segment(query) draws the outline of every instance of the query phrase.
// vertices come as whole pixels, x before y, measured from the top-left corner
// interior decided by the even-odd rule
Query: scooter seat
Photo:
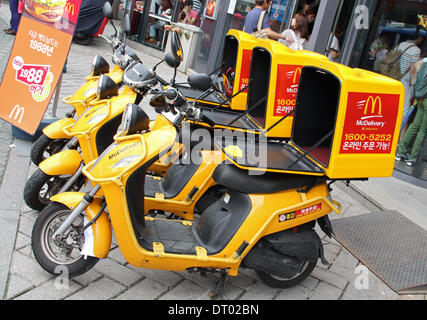
[[[241,169],[230,163],[225,163],[217,166],[212,176],[215,182],[226,187],[243,193],[252,194],[260,194],[271,193],[294,189],[301,188],[315,184],[319,177],[307,175],[286,174],[282,173],[266,172],[260,175],[249,175],[249,171]]]
[[[152,176],[146,176],[144,190],[145,188],[145,196],[154,198],[156,195],[156,193],[162,193],[165,199],[170,199],[175,197],[181,192],[188,182],[193,176],[197,170],[199,168],[200,164],[189,163],[191,164],[173,164],[169,169],[163,179],[159,180],[154,179]]]
[[[186,86],[182,85],[177,85],[178,88],[182,94],[186,97],[190,99],[196,99],[200,97],[205,91],[200,90]],[[200,100],[212,103],[217,104],[223,103],[225,100],[225,98],[215,91],[212,91],[207,94],[202,96]],[[228,104],[223,105],[227,107]]]

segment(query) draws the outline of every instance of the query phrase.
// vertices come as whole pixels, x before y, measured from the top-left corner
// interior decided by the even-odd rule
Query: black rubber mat
[[[427,231],[414,223],[396,211],[382,211],[382,212],[366,214],[347,218],[336,219],[332,222],[336,240],[340,243],[357,258],[392,289],[397,292],[414,293],[422,293],[426,290],[427,278]]]

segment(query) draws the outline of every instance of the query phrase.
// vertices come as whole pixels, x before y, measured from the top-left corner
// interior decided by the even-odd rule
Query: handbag
[[[18,3],[18,14],[22,14],[23,12],[25,0],[20,0]]]
[[[256,38],[263,39],[268,39],[268,36],[266,30],[262,30],[262,25],[263,21],[266,11],[262,11],[258,20],[257,29],[257,31],[253,32],[254,33],[250,34]]]
[[[399,81],[410,71],[410,67],[403,73],[401,73],[400,60],[404,53],[409,49],[416,45],[412,45],[408,47],[403,51],[400,51],[396,48],[391,50],[380,60],[379,65],[379,72],[384,75]]]

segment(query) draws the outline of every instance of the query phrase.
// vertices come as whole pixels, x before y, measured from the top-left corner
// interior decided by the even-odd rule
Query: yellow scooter
[[[392,174],[397,143],[404,102],[404,88],[400,82],[362,70],[354,69],[330,62],[314,61],[303,67],[295,109],[291,141],[287,144],[266,141],[265,150],[266,161],[254,161],[249,146],[260,144],[260,140],[216,139],[220,161],[211,177],[228,190],[222,197],[205,210],[197,221],[154,218],[146,215],[144,205],[145,174],[152,163],[173,146],[182,122],[189,114],[196,120],[202,118],[194,105],[184,103],[178,112],[175,107],[176,97],[169,89],[164,92],[167,107],[160,118],[157,130],[151,130],[142,109],[124,122],[112,145],[97,159],[86,165],[82,171],[95,185],[88,193],[70,192],[56,195],[38,217],[34,225],[32,235],[32,249],[39,264],[53,275],[58,266],[66,267],[70,276],[82,275],[95,265],[98,259],[107,257],[110,249],[113,229],[122,253],[128,262],[137,267],[177,271],[191,270],[219,272],[222,276],[212,294],[221,294],[227,276],[237,276],[240,267],[253,268],[264,282],[271,286],[285,288],[297,284],[311,273],[319,258],[325,263],[321,241],[313,228],[316,222],[329,237],[332,231],[327,215],[332,211],[340,213],[340,204],[331,199],[328,181],[345,180],[387,176]],[[120,133],[129,128],[127,137]],[[103,197],[96,196],[101,189]]]
[[[228,275],[236,276],[241,265],[255,270],[268,285],[284,288],[297,284],[313,271],[319,256],[325,264],[321,240],[313,229],[316,219],[330,236],[330,225],[326,215],[332,211],[339,213],[339,205],[330,199],[329,191],[324,175],[302,176],[270,172],[263,176],[252,176],[230,163],[224,162],[226,154],[219,150],[205,152],[216,154],[217,165],[213,177],[217,183],[228,189],[224,196],[206,209],[197,221],[152,218],[144,214],[144,178],[147,170],[160,154],[173,146],[179,128],[188,111],[180,112],[173,110],[164,113],[157,124],[156,130],[150,130],[146,115],[140,110],[132,118],[132,132],[142,132],[126,136],[116,135],[115,142],[98,158],[83,168],[83,173],[96,185],[89,193],[69,192],[52,196],[52,203],[45,208],[35,222],[32,235],[32,246],[36,259],[43,268],[52,273],[59,265],[67,267],[71,278],[87,271],[100,259],[108,256],[113,228],[123,255],[130,264],[139,267],[178,271],[191,270],[204,270],[221,273],[221,281],[216,293],[221,294],[221,285]],[[95,196],[101,189],[104,195],[101,199]],[[108,205],[109,217],[104,210]],[[288,215],[287,222],[282,219]],[[285,206],[283,199],[287,199]]]

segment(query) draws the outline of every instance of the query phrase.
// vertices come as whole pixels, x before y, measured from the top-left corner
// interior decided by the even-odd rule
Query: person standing
[[[398,51],[402,52],[400,60],[401,75],[402,75],[401,81],[405,89],[405,99],[404,104],[403,119],[405,118],[411,104],[412,92],[412,88],[411,83],[414,78],[415,72],[415,63],[420,60],[421,51],[419,47],[423,42],[424,38],[417,34],[413,40],[407,40],[399,44],[397,48]]]
[[[295,50],[299,50],[306,49],[308,44],[308,19],[305,15],[301,13],[297,13],[294,17],[291,22],[291,27],[288,29],[283,31],[282,33],[286,38],[286,40],[278,40],[282,43],[288,47]]]
[[[417,74],[414,86],[414,96],[417,100],[417,111],[414,120],[408,128],[403,137],[398,149],[396,156],[396,160],[399,161],[405,160],[408,166],[414,166],[418,157],[427,129],[427,58],[423,58],[423,63]],[[411,149],[410,145],[414,138],[415,138]]]
[[[255,0],[256,5],[247,15],[245,19],[243,31],[250,34],[257,31],[262,31],[257,29],[258,23],[260,16],[263,11],[267,11],[271,4],[271,0]],[[276,40],[280,39],[284,40],[287,38],[283,35],[275,32],[270,28],[270,19],[268,14],[265,14],[262,23],[262,30],[266,32],[268,38]]]
[[[10,10],[11,13],[10,28],[6,29],[4,29],[4,32],[9,35],[16,35],[20,21],[21,15],[18,11],[18,7],[20,0],[9,0]]]

